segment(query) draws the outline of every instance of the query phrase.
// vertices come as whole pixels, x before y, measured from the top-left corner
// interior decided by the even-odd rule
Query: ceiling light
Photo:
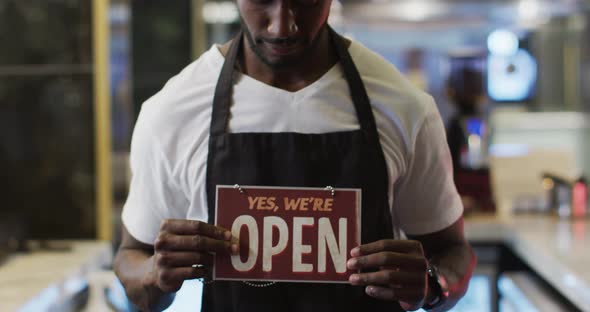
[[[234,2],[228,1],[222,2],[208,2],[204,4],[202,12],[205,22],[208,23],[214,24],[218,23],[223,24],[227,24],[237,22],[239,18],[239,14],[236,6]]]
[[[393,7],[394,12],[393,13],[403,19],[411,21],[422,21],[430,17],[435,14],[440,13],[441,5],[435,2],[430,1],[426,0],[415,0],[411,1],[406,1],[400,4]]]
[[[513,55],[518,51],[519,45],[518,37],[512,32],[507,30],[496,30],[489,35],[487,40],[487,44],[489,51],[493,54],[505,56],[509,56]]]
[[[538,0],[521,0],[518,6],[518,13],[521,19],[527,20],[531,20],[540,17],[541,9],[541,5]]]

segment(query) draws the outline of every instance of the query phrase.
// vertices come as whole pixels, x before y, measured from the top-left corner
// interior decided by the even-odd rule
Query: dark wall
[[[142,103],[161,89],[167,80],[178,73],[191,62],[191,0],[142,0],[140,1],[131,1],[132,13],[132,46],[133,98],[136,116],[139,112]]]
[[[90,1],[65,0],[32,1],[12,0],[0,0],[0,195],[2,199],[1,212],[19,215],[24,221],[30,238],[94,238],[95,228],[94,189],[94,131],[93,118],[91,20]]]

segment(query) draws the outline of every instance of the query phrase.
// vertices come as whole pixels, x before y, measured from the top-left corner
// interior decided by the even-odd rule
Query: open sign
[[[350,257],[350,250],[360,244],[360,213],[361,193],[360,189],[336,189],[334,193],[321,188],[299,188],[242,186],[242,191],[231,186],[219,186],[216,191],[216,224],[231,230],[233,236],[240,239],[240,254],[231,256],[216,256],[213,277],[219,280],[278,281],[303,282],[323,282],[346,283],[353,272],[346,269],[346,262]]]

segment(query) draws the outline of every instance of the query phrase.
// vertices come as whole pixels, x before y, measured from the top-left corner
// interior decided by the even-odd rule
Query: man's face
[[[249,45],[252,50],[262,62],[273,68],[282,68],[299,63],[305,59],[315,47],[319,35],[324,28],[328,18],[331,0],[236,0],[240,13],[242,26]]]

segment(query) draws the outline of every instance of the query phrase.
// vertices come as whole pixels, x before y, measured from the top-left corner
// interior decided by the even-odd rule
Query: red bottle
[[[588,207],[588,186],[584,178],[580,178],[574,183],[572,191],[572,217],[577,218],[583,218],[586,216]]]

